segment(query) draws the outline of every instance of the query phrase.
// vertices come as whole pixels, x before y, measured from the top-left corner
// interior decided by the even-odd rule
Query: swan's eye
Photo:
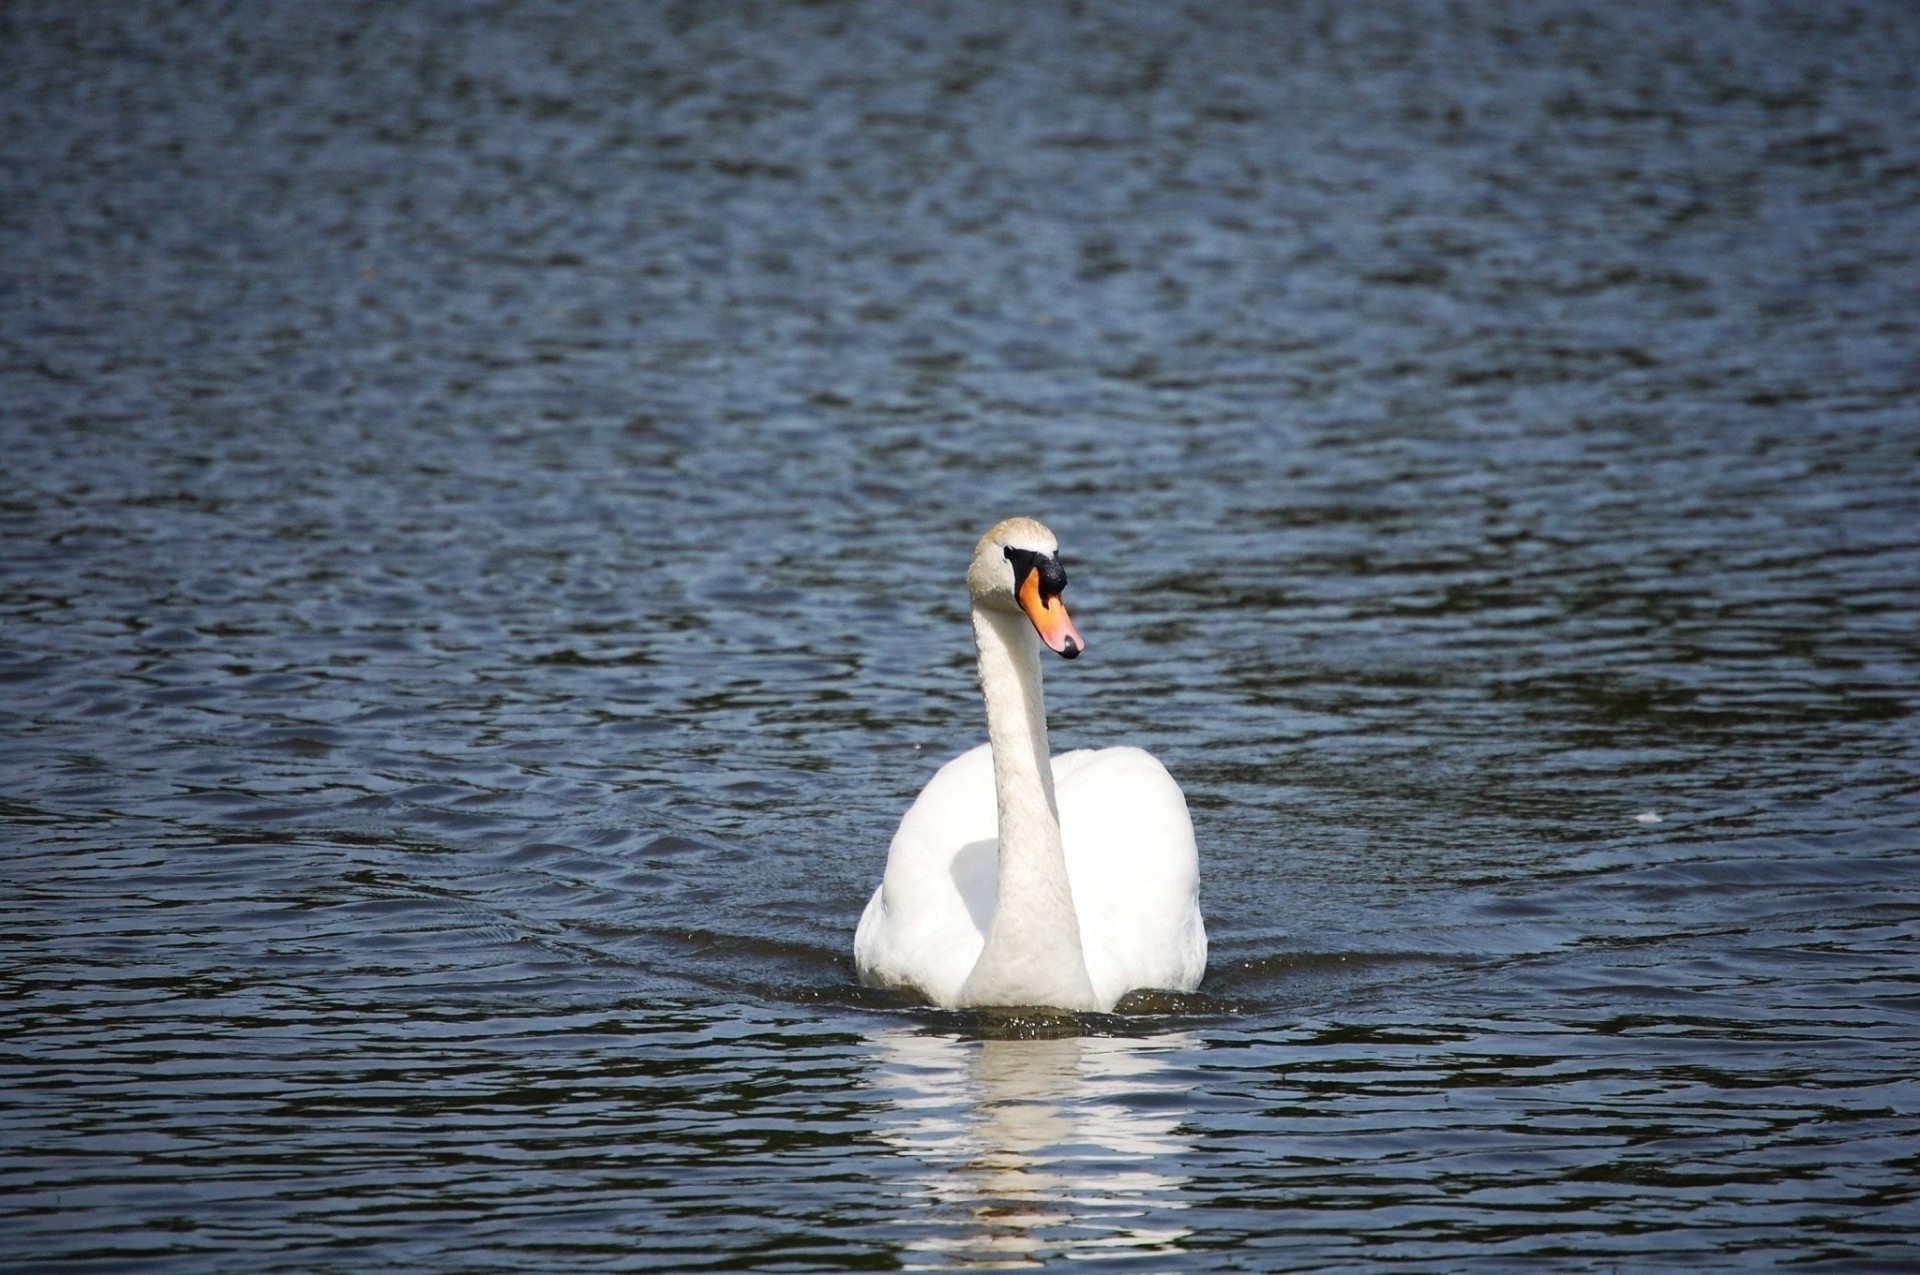
[[[1044,603],[1062,594],[1067,582],[1066,574],[1057,554],[1048,554],[1008,547],[1003,552],[1013,568],[1015,591],[1017,595],[1028,575],[1037,570],[1039,574],[1039,594]]]
[[[1034,568],[1038,555],[1034,552],[1006,546],[1003,554],[1012,567],[1015,593],[1018,593],[1027,576]]]

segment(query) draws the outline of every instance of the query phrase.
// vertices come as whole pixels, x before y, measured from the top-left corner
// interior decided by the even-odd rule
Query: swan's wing
[[[863,982],[915,987],[937,1003],[952,1006],[982,950],[996,895],[997,821],[991,752],[985,743],[945,764],[932,778],[903,817],[890,846],[884,878],[867,905],[855,938],[856,965]]]
[[[1158,760],[1140,748],[1124,747],[1062,754],[1053,761],[1066,857],[1088,970],[1097,995],[1108,1000],[1136,988],[1193,989],[1204,971],[1207,941],[1198,905],[1198,858],[1191,821],[1181,788]]]

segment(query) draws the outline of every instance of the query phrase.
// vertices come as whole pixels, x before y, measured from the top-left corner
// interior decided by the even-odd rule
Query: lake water
[[[1084,1258],[1142,1270],[1915,1269],[1920,1226],[1920,13],[1892,5],[50,4],[0,14],[0,933],[0,1267],[55,1271],[969,1269]],[[978,532],[1020,512],[1059,532],[1088,657],[1046,666],[1056,748],[1139,742],[1164,759],[1193,805],[1214,960],[1199,994],[1136,998],[1113,1017],[939,1014],[856,985],[850,939],[898,816],[939,763],[983,737],[961,575]]]

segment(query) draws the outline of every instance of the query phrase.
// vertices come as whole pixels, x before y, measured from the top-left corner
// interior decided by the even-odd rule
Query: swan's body
[[[1162,765],[1142,749],[1127,747],[1049,755],[1037,639],[1072,659],[1085,645],[1058,598],[1065,581],[1052,532],[1030,519],[1010,519],[983,536],[968,575],[989,742],[945,764],[906,812],[890,846],[884,878],[866,907],[855,938],[856,965],[865,982],[912,988],[940,1006],[1033,1005],[1105,1012],[1131,989],[1193,989],[1205,969],[1206,937],[1197,899],[1199,865],[1191,823],[1181,790]]]

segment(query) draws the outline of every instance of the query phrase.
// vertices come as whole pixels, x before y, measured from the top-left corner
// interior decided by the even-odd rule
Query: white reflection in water
[[[977,1040],[888,1029],[869,1038],[878,1062],[870,1084],[888,1100],[879,1134],[886,1143],[923,1161],[926,1170],[903,1179],[929,1199],[926,1230],[907,1245],[926,1256],[908,1269],[1040,1266],[1050,1256],[1164,1252],[1190,1231],[1168,1224],[1167,1211],[1186,1207],[1177,1192],[1187,1179],[1175,1172],[1189,1148],[1179,1129],[1187,1111],[1168,1057],[1197,1043],[1187,1034],[1141,1039],[1107,1037]]]

